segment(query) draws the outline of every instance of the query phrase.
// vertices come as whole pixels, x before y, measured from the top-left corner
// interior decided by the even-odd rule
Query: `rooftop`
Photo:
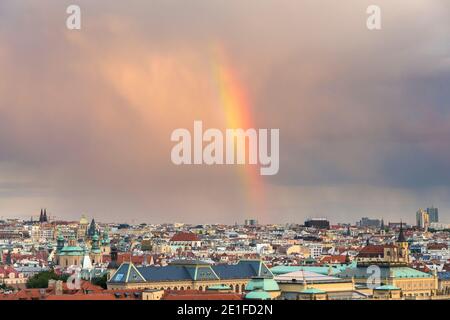
[[[199,237],[196,234],[188,232],[181,232],[177,233],[169,240],[173,242],[177,241],[200,241]]]

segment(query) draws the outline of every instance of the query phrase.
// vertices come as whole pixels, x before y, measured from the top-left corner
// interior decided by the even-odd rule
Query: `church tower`
[[[103,232],[103,234],[101,242],[101,250],[102,254],[107,255],[109,255],[111,251],[110,245],[110,241],[108,233],[109,232],[105,229]]]
[[[99,237],[96,232],[92,237],[91,248],[90,253],[90,257],[93,265],[96,264],[102,263],[102,255],[101,250],[99,244]]]
[[[56,248],[58,254],[62,249],[63,249],[65,244],[65,240],[61,233],[60,233],[57,238],[57,246]]]
[[[97,226],[94,219],[92,219],[92,220],[87,231],[87,235],[88,239],[92,240],[92,237],[97,234]]]
[[[397,245],[399,249],[399,257],[401,262],[409,263],[409,247],[408,242],[407,242],[403,232],[403,224],[401,221],[400,225],[400,229],[399,234],[397,241]]]
[[[39,222],[42,223],[48,222],[47,213],[46,214],[46,209],[41,209],[40,213]]]

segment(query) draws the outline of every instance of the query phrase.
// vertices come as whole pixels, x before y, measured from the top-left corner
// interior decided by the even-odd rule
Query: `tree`
[[[67,277],[57,275],[53,270],[49,270],[51,271],[44,271],[39,273],[28,279],[27,283],[26,284],[27,288],[48,288],[48,281],[53,279],[54,280],[64,280],[62,281],[67,280]]]
[[[107,289],[107,284],[106,286],[107,280],[107,274],[105,274],[101,277],[98,277],[92,278],[91,283],[98,286],[102,287],[103,289]]]
[[[14,290],[14,288],[7,285],[3,283],[1,284],[0,285],[0,290],[7,291],[12,290],[10,291]]]

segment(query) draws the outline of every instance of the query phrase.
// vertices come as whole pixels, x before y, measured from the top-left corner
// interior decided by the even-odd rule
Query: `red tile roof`
[[[320,262],[325,263],[338,263],[342,264],[346,262],[346,256],[344,255],[329,255],[327,256],[323,256],[320,260]]]
[[[102,287],[95,285],[88,281],[82,280],[80,283],[80,289],[72,290],[68,288],[67,283],[63,283],[63,289],[64,293],[66,293],[76,291],[78,292],[79,290],[84,291],[100,292],[104,290]]]
[[[13,267],[4,265],[5,266],[0,266],[0,275],[1,273],[4,277],[8,277],[12,272],[16,277],[19,275],[19,272],[15,269]]]
[[[53,295],[47,296],[45,300],[117,300],[113,294],[105,294],[99,293],[101,294],[93,294],[73,295]]]
[[[448,247],[448,245],[444,243],[431,243],[427,245],[427,249],[430,250],[438,250],[447,249]]]
[[[23,289],[18,292],[14,294],[3,295],[1,296],[0,297],[1,300],[25,300],[40,299],[43,295],[44,297],[46,293],[46,289],[45,289]],[[43,290],[44,295],[42,293],[41,295],[41,290]]]
[[[176,234],[169,240],[172,241],[200,241],[199,237],[196,234],[187,232],[181,232]]]
[[[142,265],[144,261],[144,257],[143,255],[139,256],[132,255],[129,253],[119,253],[117,257],[117,262],[119,265],[123,263],[124,262],[129,262],[131,257],[131,259],[132,263],[138,265]],[[147,260],[149,261],[150,259],[148,256]]]
[[[367,245],[360,250],[357,256],[357,257],[361,257],[366,258],[373,257],[384,256],[384,249],[387,248],[393,248],[396,246],[390,245]]]

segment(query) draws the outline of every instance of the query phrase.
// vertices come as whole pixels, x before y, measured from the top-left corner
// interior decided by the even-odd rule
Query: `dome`
[[[245,288],[246,291],[252,291],[260,289],[266,291],[280,291],[280,289],[277,283],[274,279],[264,278],[253,278],[247,284]]]
[[[102,243],[103,244],[109,244],[110,242],[109,236],[107,231],[106,230],[103,232]]]
[[[79,222],[80,225],[88,225],[89,223],[85,216],[86,215],[82,215],[82,216]]]
[[[66,246],[62,248],[60,252],[60,255],[72,255],[74,256],[83,255],[84,251],[84,249],[78,246]]]
[[[267,292],[260,290],[256,290],[258,291],[253,291],[248,293],[245,295],[245,299],[254,300],[270,300],[271,298],[270,294],[267,293]]]

